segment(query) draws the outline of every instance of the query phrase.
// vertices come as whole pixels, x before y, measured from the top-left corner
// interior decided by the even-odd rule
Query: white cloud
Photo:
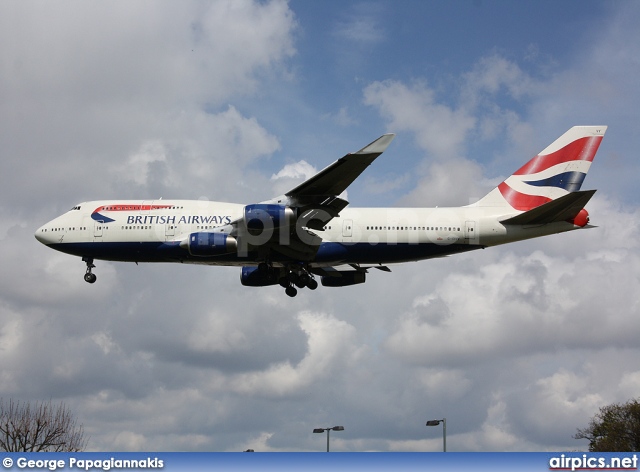
[[[318,381],[328,378],[330,373],[351,362],[358,352],[357,348],[352,346],[354,334],[354,327],[345,322],[328,315],[311,313],[306,312],[298,316],[300,327],[308,337],[308,350],[304,358],[296,365],[287,362],[274,365],[265,371],[242,374],[235,378],[232,382],[233,389],[244,394],[286,396],[296,395]]]
[[[282,169],[278,173],[271,175],[271,180],[275,180],[285,178],[299,179],[301,183],[302,182],[307,179],[311,177],[317,173],[317,169],[313,166],[304,160],[294,163],[288,164]]]
[[[481,451],[486,450],[499,450],[504,451],[513,450],[514,446],[518,450],[523,450],[518,437],[511,432],[508,417],[506,413],[507,407],[505,401],[501,398],[499,394],[494,394],[488,407],[486,417],[479,430],[473,434],[460,435],[459,441],[464,445],[463,450]]]
[[[426,164],[426,172],[415,189],[399,201],[399,205],[423,207],[462,206],[476,201],[488,192],[491,188],[484,185],[482,171],[478,164],[465,159],[451,158],[444,161],[437,161]]]
[[[129,157],[124,167],[119,166],[115,167],[115,172],[120,173],[123,179],[145,187],[149,180],[150,167],[155,163],[160,163],[164,164],[167,162],[166,151],[162,143],[158,141],[147,141],[142,144],[139,150]]]
[[[318,172],[316,168],[304,160],[288,164],[287,164],[279,171],[271,176],[273,196],[281,195],[287,192],[314,175]]]
[[[639,288],[636,281],[625,276],[630,264],[634,266],[640,262],[634,254],[625,264],[600,260],[597,265],[579,256],[574,260],[563,258],[551,259],[539,250],[530,255],[503,254],[501,259],[480,267],[470,260],[464,273],[449,273],[426,301],[414,304],[414,309],[402,316],[397,329],[389,337],[387,345],[391,352],[413,362],[431,366],[458,366],[462,363],[473,363],[479,354],[484,358],[523,356],[560,348],[577,349],[591,347],[605,348],[611,346],[632,343],[632,338],[640,333],[626,326],[638,302],[636,294]],[[598,295],[603,287],[618,294],[617,306],[625,306],[630,308],[611,312],[608,301]],[[597,273],[608,273],[607,280],[600,280]]]
[[[497,54],[493,54],[479,59],[471,71],[464,76],[464,86],[462,92],[462,100],[471,108],[476,108],[481,105],[480,101],[486,101],[486,95],[495,96],[503,90],[513,99],[519,100],[526,96],[537,94],[540,84],[534,80],[515,63]],[[484,107],[492,104],[484,102]]]
[[[94,196],[97,184],[102,198],[123,189],[104,176],[104,169],[120,169],[115,175],[127,174],[134,184],[147,184],[147,189],[163,194],[165,189],[185,185],[193,175],[208,179],[207,188],[222,186],[222,191],[232,193],[242,168],[257,156],[268,155],[278,148],[277,140],[266,132],[254,118],[246,118],[232,105],[225,111],[215,111],[234,97],[253,94],[262,75],[284,73],[285,61],[294,54],[292,34],[296,26],[292,13],[284,2],[218,1],[209,3],[191,2],[159,8],[153,3],[114,6],[99,2],[90,6],[82,2],[68,2],[63,6],[43,5],[34,12],[32,4],[14,3],[3,5],[0,30],[6,60],[0,64],[0,84],[7,92],[0,123],[11,137],[4,146],[14,162],[31,165],[30,181],[45,182],[69,196],[81,194]],[[0,184],[9,185],[12,172],[2,172]],[[202,184],[197,195],[209,195]],[[31,193],[26,199],[39,198],[40,194]]]
[[[409,86],[397,81],[388,80],[381,82],[375,82],[366,87],[364,91],[364,98],[365,104],[377,107],[382,115],[389,121],[389,127],[397,131],[410,131],[414,133],[418,145],[436,158],[441,159],[460,156],[464,150],[466,135],[475,125],[475,119],[463,108],[455,109],[437,101],[435,91],[428,87],[425,83],[417,82]]]
[[[492,187],[486,184],[482,169],[474,159],[482,157],[476,150],[468,151],[470,138],[476,138],[473,147],[479,146],[477,141],[492,141],[506,131],[517,140],[526,127],[513,111],[501,109],[495,105],[495,94],[504,87],[516,98],[531,88],[527,83],[532,81],[514,64],[498,56],[491,56],[480,60],[472,72],[465,74],[455,105],[439,100],[436,90],[421,82],[415,82],[410,85],[395,81],[374,82],[364,89],[364,103],[376,107],[389,124],[389,128],[399,131],[410,131],[414,136],[419,147],[426,152],[426,156],[418,167],[419,179],[415,189],[399,201],[399,205],[418,206],[459,206],[473,202],[485,195]],[[525,155],[519,159],[523,162],[532,155]]]
[[[427,394],[431,396],[449,395],[454,398],[460,397],[465,393],[467,393],[472,384],[471,380],[467,378],[464,371],[457,369],[446,370],[434,369],[425,369],[419,376]]]
[[[183,103],[185,99],[220,102],[235,93],[253,92],[257,83],[254,75],[294,54],[291,32],[296,25],[285,1],[264,2],[220,0],[206,4],[191,1],[158,9],[152,2],[142,2],[135,5],[113,5],[99,2],[89,6],[82,2],[68,2],[64,8],[52,5],[12,4],[5,7],[2,23],[2,39],[13,46],[6,50],[10,55],[4,64],[3,83],[20,92],[21,104],[57,97],[74,106],[83,101],[89,107],[101,103],[131,101],[135,104],[160,109]]]

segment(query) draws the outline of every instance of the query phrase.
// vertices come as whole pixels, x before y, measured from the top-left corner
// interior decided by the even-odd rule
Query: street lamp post
[[[438,426],[442,421],[443,425],[443,452],[446,452],[446,418],[444,418],[440,420],[431,420],[427,421],[426,426]]]
[[[342,426],[333,426],[335,427],[323,428],[315,428],[312,433],[322,433],[326,431],[327,433],[327,451],[325,452],[329,452],[329,440],[330,432],[331,430],[338,431],[344,431],[344,427]]]

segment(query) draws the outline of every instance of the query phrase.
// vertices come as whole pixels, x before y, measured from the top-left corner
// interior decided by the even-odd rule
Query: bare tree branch
[[[33,406],[28,402],[21,402],[10,399],[6,401],[0,397],[0,449],[9,452],[81,452],[86,446],[87,440],[84,436],[84,430],[82,425],[78,425],[74,416],[64,403],[54,406],[51,401],[45,402],[37,402]]]

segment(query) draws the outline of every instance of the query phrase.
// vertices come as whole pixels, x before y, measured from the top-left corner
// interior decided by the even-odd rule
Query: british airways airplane
[[[363,283],[369,270],[373,268],[389,272],[388,264],[429,259],[589,227],[589,216],[584,207],[596,191],[580,189],[607,128],[603,126],[576,126],[569,130],[476,203],[455,208],[347,208],[349,203],[339,196],[390,144],[395,135],[387,133],[360,150],[345,156],[283,195],[260,203],[242,204],[185,200],[112,200],[83,202],[39,228],[35,234],[37,240],[53,249],[79,257],[86,263],[85,282],[95,283],[94,260],[141,262],[171,262],[241,267],[240,282],[247,287],[281,285],[289,297],[297,296],[297,288],[317,289],[319,277],[323,286],[340,287]]]

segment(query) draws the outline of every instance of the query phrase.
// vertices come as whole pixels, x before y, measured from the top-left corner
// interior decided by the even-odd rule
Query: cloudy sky
[[[0,395],[8,399],[65,401],[87,430],[90,450],[241,451],[322,451],[326,440],[311,429],[343,424],[346,431],[332,434],[332,451],[439,451],[442,446],[441,428],[426,428],[425,420],[446,417],[449,451],[585,450],[588,442],[572,438],[603,405],[640,397],[640,248],[638,243],[640,150],[640,2],[565,1],[321,1],[41,2],[8,0],[0,3],[0,337]],[[573,125],[610,125],[583,189],[599,189],[588,207],[595,228],[443,259],[408,264],[372,274],[363,286],[302,292],[291,300],[280,287],[244,288],[239,283],[239,269],[97,262],[98,284],[83,282],[84,264],[77,258],[48,250],[33,238],[34,229],[82,201],[102,199],[185,198],[251,203],[278,195],[346,153],[357,150],[385,132],[397,132],[396,140],[347,192],[352,206],[462,206],[480,197]]]

